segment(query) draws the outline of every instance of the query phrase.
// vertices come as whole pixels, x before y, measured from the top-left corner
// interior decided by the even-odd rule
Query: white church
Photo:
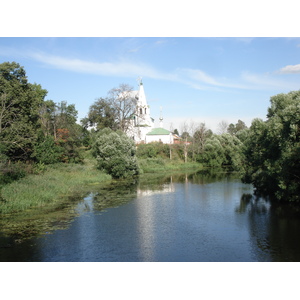
[[[163,119],[161,115],[159,119],[160,123],[160,127],[156,128],[154,126],[154,120],[150,114],[150,108],[147,102],[142,81],[140,79],[139,86],[139,91],[133,91],[133,96],[137,99],[136,109],[135,113],[131,116],[129,128],[127,132],[127,135],[134,140],[136,144],[145,143],[147,144],[153,142],[161,142],[167,144],[174,144],[174,139],[173,134],[169,131],[163,128]]]

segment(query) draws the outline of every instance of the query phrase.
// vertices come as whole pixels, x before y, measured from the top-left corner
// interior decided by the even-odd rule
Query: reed
[[[35,175],[31,174],[19,180],[3,186],[0,192],[0,213],[5,214],[29,209],[33,207],[42,207],[49,204],[53,205],[58,204],[63,201],[69,196],[82,190],[88,185],[102,183],[111,179],[112,177],[96,169],[91,161],[87,160],[84,164],[80,165],[76,164],[61,164],[49,166],[44,174]]]

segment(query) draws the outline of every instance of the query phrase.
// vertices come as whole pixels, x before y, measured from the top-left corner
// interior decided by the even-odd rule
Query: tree
[[[40,85],[28,83],[25,69],[15,62],[7,62],[0,64],[0,140],[3,145],[2,150],[11,160],[28,160],[33,150],[33,146],[37,139],[37,128],[40,126],[38,122],[39,116],[39,107],[42,104],[47,93]]]
[[[241,170],[243,162],[243,145],[240,140],[236,137],[226,133],[220,135],[212,135],[207,138],[204,145],[201,153],[197,156],[197,160],[207,166],[214,167],[224,167],[228,168],[232,170]]]
[[[200,123],[195,132],[193,136],[194,140],[194,142],[197,146],[198,151],[197,151],[198,153],[201,152],[204,146],[206,140],[212,135],[212,131],[206,127],[205,123]]]
[[[130,124],[128,121],[129,119],[136,111],[137,98],[133,92],[133,88],[127,84],[120,84],[119,87],[111,89],[109,92],[112,110],[114,111],[115,122],[118,129],[125,133],[128,131]]]
[[[268,110],[267,121],[263,121],[259,119],[253,120],[245,143],[246,171],[243,181],[253,183],[258,193],[268,195],[282,201],[300,201],[300,133],[300,91],[295,91],[287,94],[279,94],[270,98],[271,105]]]
[[[222,121],[218,124],[217,133],[219,134],[223,134],[227,132],[228,126],[229,126],[227,121],[224,120]]]
[[[179,136],[179,133],[177,129],[176,129],[172,132],[175,134]]]
[[[113,130],[117,130],[116,116],[115,118],[116,113],[115,110],[111,104],[111,101],[107,98],[100,98],[96,100],[94,104],[90,106],[89,110],[88,115],[87,117],[81,120],[81,122],[84,128],[88,128],[91,127],[95,128],[97,131],[102,129],[105,128],[109,128]]]
[[[127,132],[130,126],[130,118],[136,113],[136,109],[137,99],[132,87],[127,84],[120,84],[119,87],[114,88],[109,91],[107,98],[100,98],[96,100],[94,104],[90,106],[88,116],[80,121],[85,128],[91,127],[95,128],[96,132],[104,128],[109,128],[113,130],[120,130],[125,133]]]
[[[233,123],[229,124],[227,131],[228,133],[232,135],[236,135],[239,132],[245,129],[247,129],[247,127],[245,123],[243,121],[239,120],[238,121],[235,125]]]
[[[101,130],[97,133],[93,147],[93,154],[97,160],[97,165],[99,169],[104,170],[114,178],[124,178],[135,175],[139,175],[139,169],[136,157],[136,148],[134,143],[127,135],[120,131],[115,132],[108,128]]]

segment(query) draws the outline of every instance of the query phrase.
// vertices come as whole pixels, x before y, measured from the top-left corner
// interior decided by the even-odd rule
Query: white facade
[[[174,142],[173,134],[169,131],[165,129],[161,128],[154,128],[153,130],[146,134],[146,139],[145,141],[146,143],[159,142],[166,144],[173,144]]]
[[[136,143],[138,143],[145,142],[145,138],[147,133],[151,131],[154,127],[154,120],[150,115],[150,108],[147,102],[144,90],[143,84],[144,83],[140,82],[139,91],[134,91],[137,102],[136,110],[135,114],[131,117],[130,124],[127,134],[129,137],[133,138]]]
[[[137,144],[142,143],[161,142],[167,144],[173,144],[174,142],[173,136],[171,132],[167,130],[162,128],[162,123],[163,119],[161,115],[160,120],[160,128],[154,128],[154,119],[150,115],[150,108],[147,102],[144,90],[143,82],[140,82],[139,91],[134,91],[134,96],[137,100],[136,110],[135,114],[131,117],[130,121],[130,125],[128,130],[127,135],[134,140]]]

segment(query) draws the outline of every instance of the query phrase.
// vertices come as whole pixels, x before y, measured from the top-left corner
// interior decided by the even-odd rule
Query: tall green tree
[[[89,112],[87,117],[81,120],[82,125],[86,128],[93,127],[96,131],[100,130],[104,128],[109,128],[113,130],[120,130],[126,133],[130,125],[129,120],[132,115],[136,112],[136,106],[137,100],[133,92],[133,88],[127,84],[120,84],[119,86],[110,90],[107,98],[101,98],[97,99],[95,103],[90,106]]]
[[[61,161],[64,162],[79,162],[82,160],[79,149],[81,145],[85,144],[87,136],[87,131],[83,127],[76,123],[78,114],[74,104],[69,105],[66,101],[55,103],[51,100],[46,100],[41,106],[39,111],[40,115],[40,120],[42,135],[41,133],[35,146],[35,150],[32,156],[40,162],[47,164]]]
[[[245,123],[241,120],[237,120],[239,121],[235,124],[231,123],[231,125],[230,123],[227,129],[227,132],[232,135],[237,135],[239,132],[244,130],[248,128],[247,127]]]
[[[257,119],[252,122],[245,145],[246,165],[246,173],[244,177],[244,181],[253,183],[259,193],[269,195],[277,199],[284,201],[300,201],[300,104],[300,91],[294,91],[287,94],[279,94],[270,98],[271,105],[268,110],[267,121]]]
[[[117,124],[115,119],[115,115],[116,113],[114,108],[111,104],[111,101],[107,98],[100,98],[96,100],[94,104],[90,106],[89,110],[88,115],[87,117],[81,120],[81,123],[85,129],[91,127],[98,131],[104,128],[109,128],[113,130],[117,130]]]
[[[39,107],[43,102],[46,95],[47,91],[37,84],[32,84],[28,82],[24,68],[15,62],[7,62],[0,64],[0,140],[2,144],[2,150],[10,160],[28,160],[33,150],[33,146],[37,138],[37,129],[39,126]]]
[[[241,170],[243,163],[244,159],[243,152],[243,144],[238,138],[227,133],[219,135],[213,135],[208,138],[205,142],[203,149],[197,156],[197,160],[202,163],[206,166],[215,167],[225,167],[236,171]]]

